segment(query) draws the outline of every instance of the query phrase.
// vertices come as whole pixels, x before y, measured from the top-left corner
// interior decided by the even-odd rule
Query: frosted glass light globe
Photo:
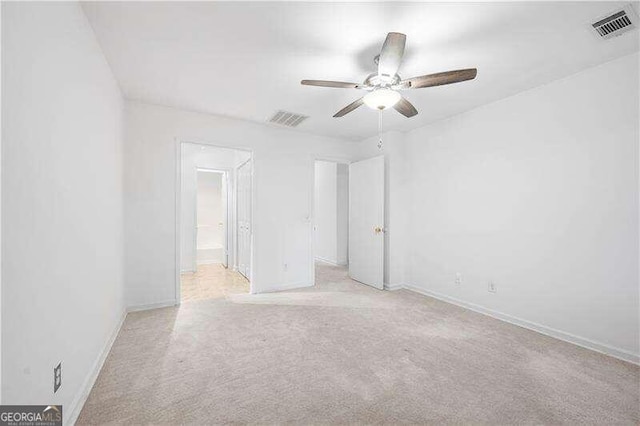
[[[371,92],[364,96],[363,100],[366,105],[372,109],[381,110],[391,107],[397,103],[400,100],[401,96],[398,92],[390,89],[379,89]]]

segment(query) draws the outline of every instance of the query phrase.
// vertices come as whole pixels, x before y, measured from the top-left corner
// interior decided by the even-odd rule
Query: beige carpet
[[[337,423],[422,423],[557,424],[561,423],[614,424],[637,424],[639,420],[639,367],[408,291],[381,292],[350,281],[342,269],[319,265],[319,283],[315,288],[264,295],[234,295],[229,298],[195,301],[181,306],[129,314],[80,416],[78,424],[170,424],[269,423],[318,424]]]

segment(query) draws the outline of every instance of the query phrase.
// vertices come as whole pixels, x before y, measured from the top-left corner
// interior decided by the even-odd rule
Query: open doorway
[[[228,245],[226,229],[228,220],[227,207],[228,202],[227,185],[228,176],[226,171],[203,168],[197,168],[196,201],[196,268],[200,265],[220,264],[228,268]]]
[[[251,235],[251,183],[252,169],[251,152],[194,143],[180,143],[179,264],[180,271],[177,287],[180,302],[222,298],[232,294],[250,293],[252,240]]]
[[[314,166],[314,254],[316,283],[328,282],[327,278],[337,278],[348,274],[349,202],[349,164],[324,160],[316,160]]]

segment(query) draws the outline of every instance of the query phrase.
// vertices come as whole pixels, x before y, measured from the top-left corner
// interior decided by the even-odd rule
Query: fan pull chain
[[[379,111],[379,121],[378,125],[379,135],[379,141],[377,146],[379,150],[381,150],[383,145],[382,137],[383,131],[383,111],[381,108]]]

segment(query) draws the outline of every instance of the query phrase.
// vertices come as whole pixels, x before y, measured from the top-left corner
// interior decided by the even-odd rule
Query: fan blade
[[[378,76],[387,76],[392,77],[396,75],[400,66],[404,52],[406,40],[406,34],[391,32],[387,36],[383,45],[382,50],[379,56],[378,67]]]
[[[470,69],[465,69],[431,74],[412,78],[402,81],[401,83],[409,82],[412,89],[419,88],[430,87],[455,83],[474,79],[477,74],[477,69],[474,68]]]
[[[418,112],[414,106],[410,102],[404,98],[402,98],[394,105],[394,109],[403,115],[408,118],[412,117],[418,114]]]
[[[341,117],[351,112],[361,106],[364,103],[362,98],[359,99],[353,102],[339,111],[333,116],[334,118]]]
[[[302,80],[301,83],[302,85],[315,86],[325,87],[338,88],[352,88],[356,89],[362,86],[359,84],[347,82],[330,81],[318,80]]]

